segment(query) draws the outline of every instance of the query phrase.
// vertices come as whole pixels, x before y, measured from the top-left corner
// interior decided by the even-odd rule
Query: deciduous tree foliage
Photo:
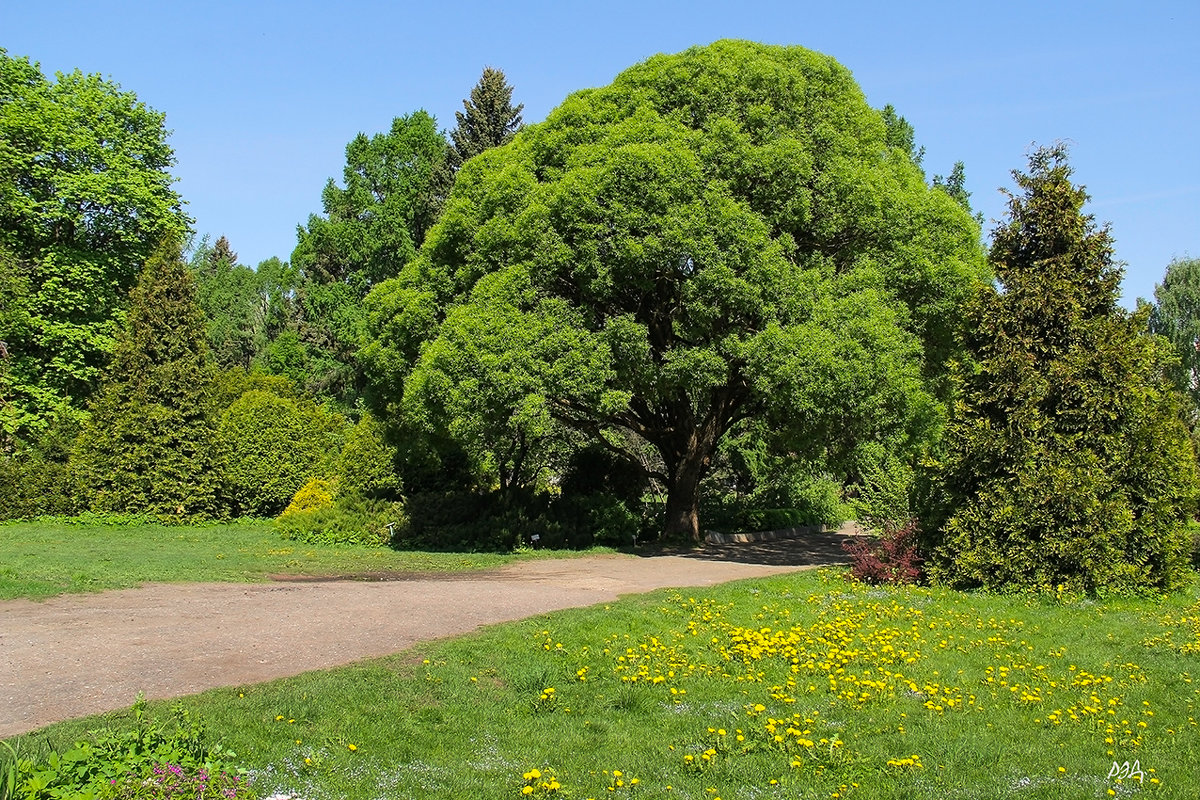
[[[91,395],[111,355],[120,313],[141,267],[164,236],[181,236],[190,225],[168,171],[175,161],[162,116],[110,81],[76,71],[48,80],[36,65],[0,50],[0,244],[10,253],[5,265],[24,286],[15,301],[21,312],[0,320],[0,339],[7,342],[10,387],[4,399],[6,432],[29,437],[44,429],[58,413],[78,413]]]
[[[948,453],[941,465],[945,506],[932,522],[940,530],[931,576],[950,585],[1094,592],[1170,589],[1180,581],[1187,567],[1185,524],[1198,496],[1195,457],[1180,416],[1180,399],[1162,377],[1159,344],[1145,332],[1146,311],[1129,314],[1117,305],[1121,269],[1114,263],[1111,233],[1081,211],[1088,194],[1071,183],[1071,171],[1061,146],[1034,151],[1028,173],[1013,172],[1020,193],[1009,196],[1009,219],[994,231],[990,258],[1000,286],[983,288],[968,310],[967,343],[974,366],[961,374],[961,394],[947,437]]]
[[[210,517],[218,513],[219,460],[214,447],[216,425],[209,398],[213,375],[207,359],[204,321],[196,300],[194,282],[175,241],[166,240],[147,262],[131,295],[125,326],[118,337],[115,356],[77,445],[73,466],[81,491],[92,510],[102,512],[141,513],[180,518]]]
[[[724,41],[671,56],[658,56],[623,73],[608,87],[574,93],[542,123],[464,164],[442,217],[419,254],[396,279],[379,285],[366,300],[374,338],[363,351],[393,414],[420,406],[495,468],[529,445],[516,485],[532,483],[567,429],[635,460],[645,443],[658,455],[648,469],[668,488],[667,535],[698,537],[698,487],[723,436],[754,418],[768,418],[779,447],[855,470],[858,443],[883,440],[909,454],[936,429],[939,405],[927,385],[952,351],[958,304],[982,270],[975,225],[949,195],[929,188],[903,146],[889,146],[884,118],[869,107],[848,72],[831,58],[800,48]]]
[[[346,282],[363,294],[373,284],[397,274],[402,266],[414,256],[434,218],[430,183],[446,156],[447,143],[437,130],[435,119],[423,110],[395,119],[389,132],[372,136],[360,133],[347,145],[342,187],[330,179],[321,195],[325,217],[314,215],[298,232],[299,239],[291,261],[308,278],[321,283]]]
[[[1166,338],[1170,343],[1177,360],[1168,366],[1167,373],[1174,385],[1189,398],[1193,420],[1200,412],[1200,259],[1175,259],[1167,268],[1162,284],[1155,287],[1155,303],[1150,312],[1149,327],[1152,332]]]

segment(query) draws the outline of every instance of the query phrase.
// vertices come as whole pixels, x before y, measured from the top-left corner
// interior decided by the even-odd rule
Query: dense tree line
[[[446,134],[424,110],[397,117],[387,131],[352,138],[340,182],[328,180],[289,257],[244,266],[225,237],[194,239],[172,183],[163,117],[111,82],[77,73],[46,79],[34,63],[0,53],[0,478],[4,516],[90,511],[192,519],[235,515],[278,516],[289,535],[447,547],[509,547],[535,532],[545,544],[621,543],[646,534],[696,540],[706,527],[770,527],[855,517],[890,531],[921,518],[920,547],[934,580],[962,586],[1068,586],[1081,590],[1168,588],[1179,582],[1188,556],[1184,529],[1197,501],[1195,453],[1188,431],[1198,418],[1196,261],[1172,263],[1154,305],[1129,315],[1116,306],[1120,278],[1107,229],[1094,226],[1061,147],[1036,150],[986,255],[961,163],[929,180],[913,127],[891,106],[872,110],[847,71],[831,58],[804,49],[727,41],[649,60],[624,71],[611,85],[572,94],[542,123],[526,127],[503,72],[487,67]]]

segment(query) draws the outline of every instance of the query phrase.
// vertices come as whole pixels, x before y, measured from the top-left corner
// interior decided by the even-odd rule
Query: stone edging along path
[[[244,685],[399,652],[419,642],[467,633],[481,626],[520,619],[550,611],[611,601],[622,595],[669,587],[694,587],[785,572],[841,560],[835,533],[789,547],[775,547],[771,552],[711,547],[695,554],[640,557],[613,555],[519,562],[492,571],[441,576],[393,576],[385,580],[287,580],[258,584],[159,584],[92,595],[64,595],[41,602],[21,600],[0,602],[0,738],[28,732],[60,720],[128,707],[141,691],[150,699],[177,697],[216,687]]]

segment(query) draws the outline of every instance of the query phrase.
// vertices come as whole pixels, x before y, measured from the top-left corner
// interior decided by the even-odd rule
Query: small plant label
[[[1127,761],[1122,764],[1114,761],[1111,769],[1107,777],[1110,779],[1115,778],[1119,780],[1132,778],[1142,782],[1145,773],[1140,769],[1140,764],[1138,760],[1134,760],[1131,764]]]

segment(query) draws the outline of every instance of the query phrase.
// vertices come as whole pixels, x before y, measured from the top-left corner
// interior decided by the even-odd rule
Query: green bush
[[[267,517],[279,514],[310,477],[332,472],[345,430],[344,418],[312,402],[285,397],[259,389],[252,389],[241,396],[222,414],[217,433],[224,460],[224,493],[235,515]]]
[[[895,458],[886,458],[880,463],[874,464],[865,471],[857,497],[850,503],[856,521],[868,528],[879,531],[897,529],[913,518],[910,499],[914,482],[914,469]]]
[[[779,472],[769,480],[762,480],[749,495],[740,496],[719,493],[720,486],[710,485],[710,492],[701,510],[709,529],[725,532],[747,532],[776,530],[796,527],[837,524],[851,516],[851,508],[842,500],[842,484],[833,477],[810,471],[812,466],[801,463],[788,464],[782,460],[776,463]]]
[[[80,509],[69,464],[72,447],[79,430],[78,423],[69,418],[63,418],[50,426],[33,445],[18,442],[12,453],[0,456],[0,519],[15,519],[74,514]]]
[[[296,493],[280,517],[296,513],[332,508],[338,493],[338,483],[336,479],[315,477],[309,479]]]
[[[275,521],[276,528],[284,538],[313,544],[344,544],[370,546],[384,546],[392,543],[393,531],[406,526],[407,518],[403,503],[369,499],[354,495],[337,497],[332,505],[325,505],[283,514]]]
[[[577,514],[574,525],[571,529],[573,534],[565,543],[569,547],[580,549],[597,545],[615,547],[629,546],[638,537],[646,535],[643,517],[639,510],[631,509],[628,503],[609,495],[596,494],[578,497],[573,504],[561,502],[565,512],[573,506]]]
[[[397,451],[386,441],[384,426],[367,413],[347,434],[339,462],[340,485],[344,491],[372,498],[397,497],[401,488],[396,469]]]
[[[461,490],[440,492],[435,491],[414,493],[407,498],[408,522],[399,533],[396,544],[401,547],[439,551],[476,550],[495,552],[510,551],[523,537],[526,542],[533,531],[529,520],[539,515],[531,512],[528,502],[515,502],[512,498],[502,499],[497,495]]]
[[[240,367],[233,367],[216,372],[212,389],[212,401],[215,408],[222,412],[250,390],[261,390],[280,397],[296,399],[302,395],[296,383],[286,376],[269,374],[253,369],[249,371]]]

